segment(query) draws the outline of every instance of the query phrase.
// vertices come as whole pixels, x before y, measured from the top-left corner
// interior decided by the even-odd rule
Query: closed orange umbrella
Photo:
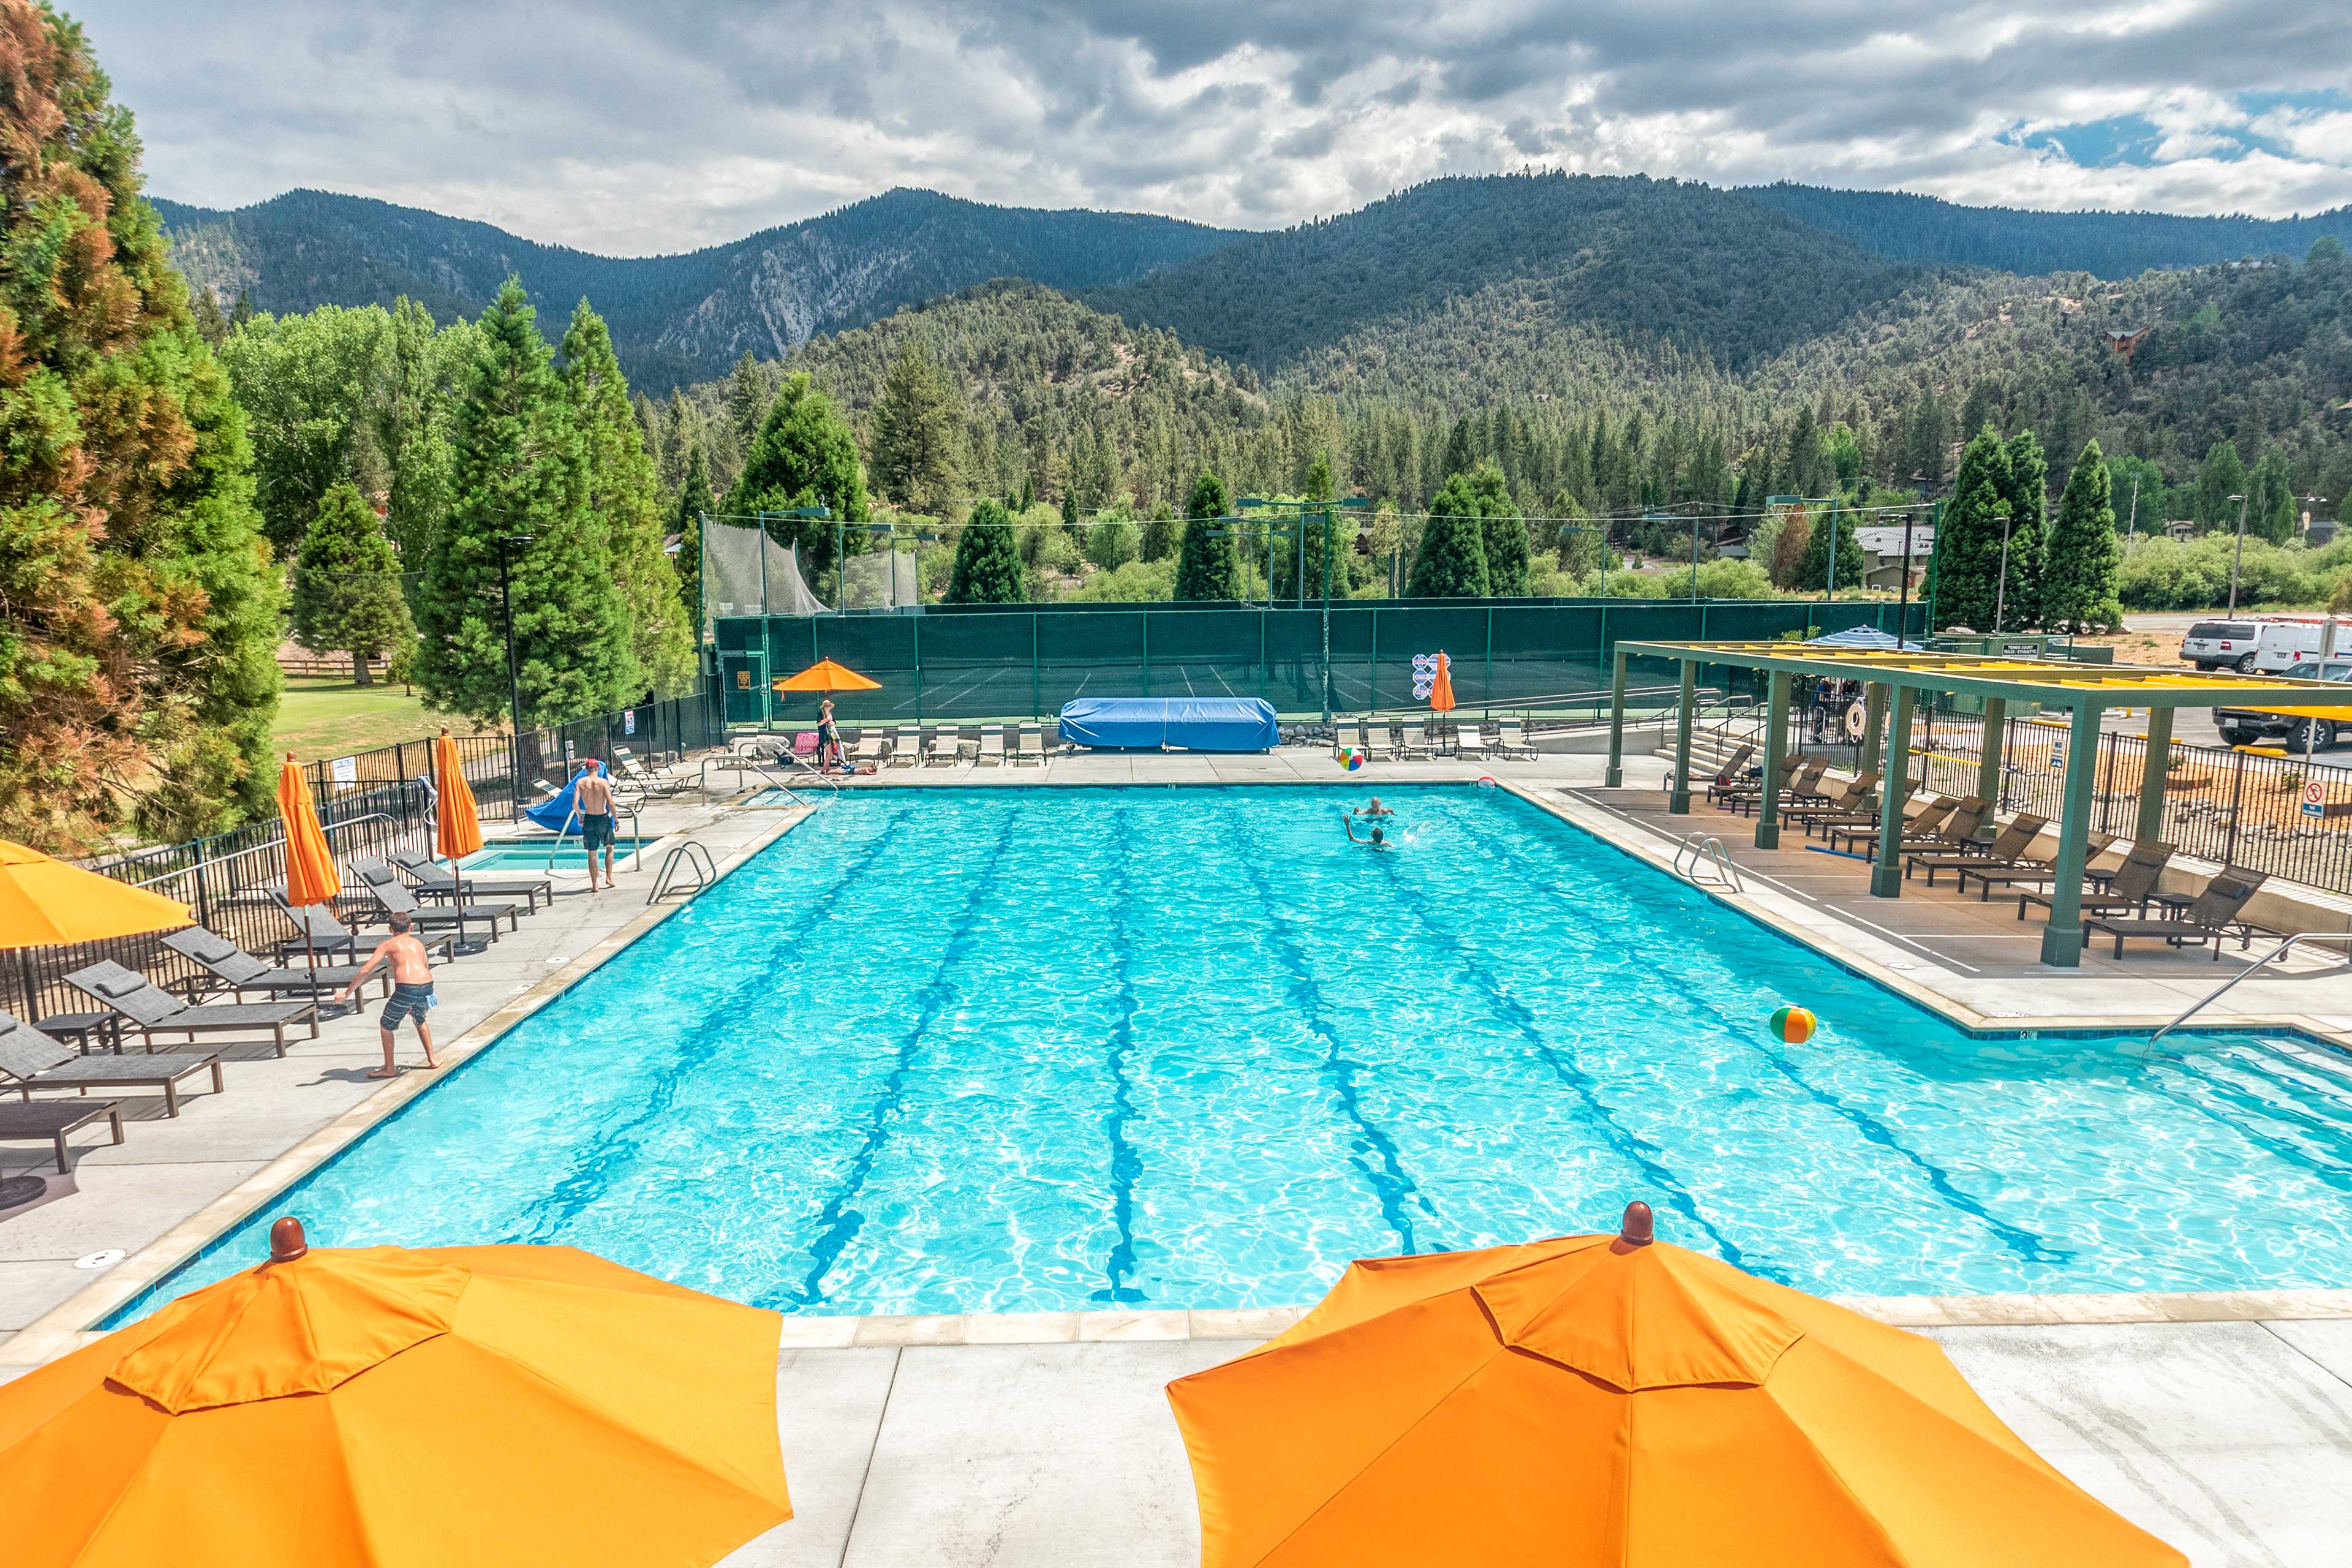
[[[792,1515],[777,1433],[775,1373],[780,1317],[658,1281],[567,1247],[304,1249],[299,1223],[282,1219],[272,1234],[273,1261],[187,1296],[142,1321],[0,1388],[0,1472],[13,1499],[5,1527],[9,1568],[513,1568],[530,1564],[702,1567]]]
[[[1442,650],[1437,656],[1428,704],[1434,712],[1449,711],[1457,706],[1450,677],[1450,659]]]
[[[879,689],[882,684],[826,658],[792,677],[772,682],[772,689],[779,691],[820,691],[824,692]]]
[[[313,798],[305,774],[289,752],[283,765],[276,796],[282,820],[285,841],[286,895],[289,905],[299,908],[331,903],[340,894],[341,883],[333,855],[316,814]]]
[[[451,860],[453,872],[455,859],[479,851],[483,846],[477,804],[464,773],[463,764],[452,735],[445,725],[441,730],[433,748],[436,796],[436,853]]]
[[[1650,1240],[1649,1209],[1634,1204],[1621,1235],[1572,1237],[1476,1252],[1359,1261],[1302,1322],[1252,1353],[1169,1385],[1197,1483],[1204,1568],[1241,1565],[1612,1564],[1633,1568],[2186,1568],[2186,1557],[2100,1505],[2034,1453],[1985,1406],[1935,1343],[1695,1253]]]

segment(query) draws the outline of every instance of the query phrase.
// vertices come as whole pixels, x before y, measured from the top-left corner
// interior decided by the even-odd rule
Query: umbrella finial
[[[1621,1225],[1620,1240],[1629,1246],[1641,1247],[1651,1245],[1654,1240],[1654,1220],[1651,1207],[1644,1202],[1636,1199],[1626,1205]]]
[[[302,1224],[298,1218],[289,1215],[278,1219],[270,1228],[270,1262],[275,1263],[288,1263],[303,1257],[309,1249]]]

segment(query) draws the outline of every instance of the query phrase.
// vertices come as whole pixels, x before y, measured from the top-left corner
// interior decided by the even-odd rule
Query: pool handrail
[[[715,882],[718,877],[716,865],[707,847],[696,840],[688,839],[672,847],[661,864],[646,900],[648,905],[656,903],[672,890],[668,883],[672,871],[683,861],[685,868],[695,876],[692,885],[676,890],[690,896]]]
[[[2242,971],[2205,995],[2149,1037],[2150,1045],[2179,1027],[2190,1016],[2202,1009],[2253,973],[2286,953],[2303,941],[2327,941],[2352,940],[2352,932],[2305,931],[2291,934],[2276,946],[2251,963]]]

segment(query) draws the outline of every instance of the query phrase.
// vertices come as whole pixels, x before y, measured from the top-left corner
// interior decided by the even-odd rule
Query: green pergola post
[[[1881,766],[1882,735],[1885,720],[1887,689],[1884,683],[1872,682],[1865,685],[1864,700],[1865,731],[1858,765],[1860,771],[1869,772]]]
[[[2149,711],[2146,754],[2134,837],[2143,840],[2161,838],[2163,829],[2164,798],[2168,774],[2174,712],[2170,708],[2150,708]]]
[[[1608,760],[1604,778],[1604,788],[1617,788],[1622,785],[1622,757],[1628,662],[1628,655],[1622,648],[1614,653],[1612,678]]]
[[[1697,667],[1696,660],[1684,659],[1679,661],[1680,683],[1674,758],[1674,770],[1667,809],[1670,815],[1688,815],[1690,810],[1689,781],[1691,742]]]
[[[2000,805],[2005,746],[2007,700],[2000,698],[1986,698],[1983,710],[1983,729],[1975,794],[1997,808]]]
[[[1786,747],[1789,710],[1790,703],[1790,677],[1787,671],[1775,669],[1769,674],[1768,711],[1764,742],[1760,795],[1753,844],[1759,849],[1778,848],[1779,837],[1780,772]]]
[[[1904,806],[1908,795],[1908,759],[1915,692],[1909,686],[1897,686],[1895,689],[1882,795],[1877,857],[1872,871],[1872,895],[1883,898],[1899,898],[1902,882],[1900,846],[1905,821]]]
[[[2058,855],[2053,867],[2050,917],[2042,937],[2041,958],[2043,964],[2072,968],[2080,966],[2084,938],[2080,908],[2090,819],[2097,772],[2100,705],[2086,700],[2074,710],[2063,784],[2063,804]]]

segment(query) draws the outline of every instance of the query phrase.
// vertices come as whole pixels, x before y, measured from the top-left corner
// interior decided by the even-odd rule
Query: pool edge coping
[[[37,1366],[104,1335],[93,1326],[191,1260],[245,1221],[268,1199],[299,1183],[532,1016],[570,991],[811,816],[814,808],[802,808],[749,839],[719,863],[717,876],[687,899],[647,907],[562,966],[516,994],[443,1047],[444,1065],[438,1069],[404,1073],[319,1127],[86,1287],[0,1342],[0,1367]],[[686,839],[699,830],[688,829],[667,837]]]

